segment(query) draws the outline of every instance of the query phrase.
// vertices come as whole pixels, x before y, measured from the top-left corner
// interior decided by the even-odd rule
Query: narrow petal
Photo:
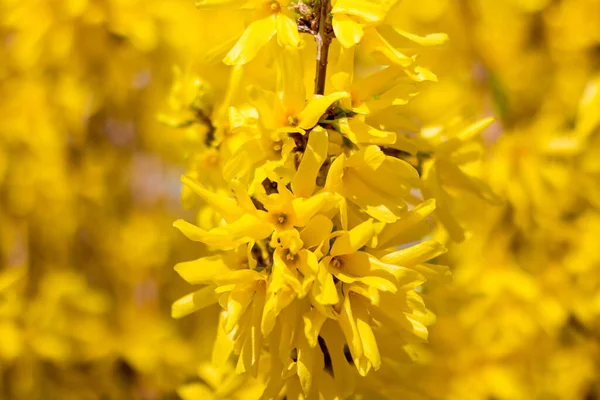
[[[191,189],[212,207],[228,222],[230,222],[237,218],[243,213],[234,199],[216,193],[208,190],[198,181],[190,177],[184,175],[181,178],[182,183]]]
[[[317,302],[323,305],[333,305],[339,303],[339,296],[333,278],[332,274],[330,274],[325,266],[321,263],[319,266],[319,270],[317,278],[313,286],[313,296]]]
[[[250,288],[248,288],[241,290],[233,290],[229,296],[227,307],[227,316],[225,328],[226,333],[230,333],[238,323],[252,300],[255,291]]]
[[[301,227],[306,226],[312,217],[319,213],[324,213],[330,210],[338,204],[338,198],[329,192],[322,192],[320,193],[308,198],[298,198],[294,199],[293,204],[294,211],[296,218],[295,225]]]
[[[173,224],[174,227],[178,229],[189,239],[193,241],[202,242],[205,240],[208,235],[208,231],[206,231],[182,219],[177,219]]]
[[[370,126],[360,119],[355,117],[349,120],[347,124],[340,124],[340,127],[343,134],[355,144],[368,144],[389,145],[396,142],[396,133],[392,132],[379,130]]]
[[[345,337],[353,359],[356,366],[362,376],[366,376],[367,370],[360,364],[360,360],[362,360],[364,356],[362,342],[356,324],[355,318],[353,314],[352,307],[350,300],[350,296],[346,296],[340,313],[339,322],[340,326]]]
[[[300,235],[306,249],[311,249],[320,245],[324,241],[328,239],[333,227],[333,223],[330,218],[323,215],[317,215],[312,218],[300,233]]]
[[[444,33],[434,33],[423,36],[418,35],[408,32],[397,27],[393,27],[396,32],[407,39],[422,46],[432,46],[444,44],[448,41],[448,35]]]
[[[313,128],[333,103],[343,98],[349,97],[349,93],[345,92],[335,92],[325,96],[316,95],[297,116],[298,120],[298,126],[303,129],[306,130]]]
[[[354,308],[356,319],[357,330],[360,336],[365,357],[369,360],[374,369],[377,370],[381,367],[381,359],[377,343],[370,324],[371,319],[362,301],[357,301],[354,302]]]
[[[353,15],[362,19],[366,22],[375,22],[382,21],[385,17],[387,13],[399,0],[382,0],[378,1],[368,0],[337,0],[332,10],[333,15],[342,14],[346,14]]]
[[[324,323],[327,319],[327,317],[321,313],[315,308],[312,308],[311,310],[303,315],[304,327],[304,332],[309,345],[314,348],[318,343],[318,339],[320,331]]]
[[[207,284],[212,282],[218,276],[231,272],[219,254],[215,256],[203,257],[196,260],[179,263],[175,266],[175,270],[183,279],[192,284]]]
[[[276,15],[270,15],[268,17],[252,22],[246,29],[240,38],[224,59],[223,62],[228,65],[236,65],[245,64],[252,60],[265,45],[269,42],[276,32]]]
[[[353,20],[346,15],[341,13],[339,14],[335,14],[332,20],[332,24],[335,36],[340,42],[341,45],[345,48],[350,48],[359,43],[363,36],[364,32],[361,24]]]
[[[379,53],[393,63],[404,68],[411,66],[413,63],[413,59],[396,49],[381,36],[374,27],[372,27],[365,30],[365,34],[360,46],[364,46],[372,52]]]
[[[277,22],[277,34],[278,44],[284,47],[289,46],[295,48],[299,48],[301,44],[301,40],[296,22],[286,15],[282,13],[278,13],[276,18]]]
[[[368,219],[368,220],[360,224],[345,234],[338,237],[332,247],[330,252],[331,256],[336,256],[353,253],[357,251],[371,240],[376,233],[372,219]]]
[[[381,258],[382,262],[396,265],[409,266],[423,263],[445,253],[447,250],[443,245],[434,240],[428,240],[389,254]]]
[[[300,383],[305,396],[309,395],[312,384],[313,384],[314,374],[320,370],[322,366],[319,369],[317,360],[319,355],[321,364],[323,363],[323,358],[320,349],[313,348],[308,345],[306,338],[300,335],[296,342],[297,342],[297,372]],[[300,396],[294,398],[302,398]]]
[[[422,203],[402,215],[399,221],[393,224],[387,224],[378,236],[378,247],[383,249],[399,244],[394,240],[403,233],[409,230],[417,224],[421,222],[434,212],[435,208],[435,199],[428,199]]]
[[[316,127],[310,134],[307,146],[297,171],[292,179],[291,184],[292,190],[295,196],[302,197],[308,197],[313,194],[316,184],[316,179],[321,167],[323,164],[327,155],[329,141],[327,131],[320,127]]]
[[[225,323],[225,311],[222,311],[219,316],[218,328],[212,354],[212,363],[216,368],[220,368],[228,362],[230,356],[233,351],[233,342],[227,334],[224,329]]]
[[[209,306],[217,302],[217,295],[215,292],[215,286],[211,285],[182,297],[173,303],[171,314],[173,318],[181,318],[201,309]]]

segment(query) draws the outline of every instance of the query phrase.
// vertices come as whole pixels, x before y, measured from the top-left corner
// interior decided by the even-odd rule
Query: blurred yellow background
[[[227,47],[244,27],[243,13],[195,9],[193,0],[0,0],[0,399],[181,399],[227,398],[214,393],[216,379],[205,365],[210,359],[218,312],[214,307],[179,321],[170,318],[171,303],[191,289],[171,268],[177,262],[198,257],[204,251],[171,227],[175,218],[193,215],[194,204],[180,204],[180,176],[194,160],[194,149],[201,144],[205,126],[173,127],[185,120],[185,102],[203,88],[217,98],[223,96],[230,68],[220,63],[222,45]],[[454,273],[454,283],[431,285],[423,294],[439,317],[421,358],[405,370],[406,387],[384,398],[471,400],[593,400],[600,396],[600,167],[600,78],[600,0],[404,0],[393,15],[414,33],[447,32],[451,40],[445,45],[422,55],[423,63],[438,75],[439,82],[428,85],[406,110],[426,127],[451,124],[454,118],[496,117],[496,121],[484,132],[485,156],[478,172],[504,202],[502,206],[482,205],[463,198],[453,205],[468,233],[465,241],[452,246],[445,260]],[[189,382],[203,382],[207,392],[181,390]],[[381,374],[374,381],[384,385],[398,377]],[[367,388],[357,398],[376,398]],[[244,398],[254,398],[249,388]]]

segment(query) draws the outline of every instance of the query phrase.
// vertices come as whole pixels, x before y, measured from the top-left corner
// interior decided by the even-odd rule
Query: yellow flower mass
[[[196,0],[0,0],[0,399],[218,400],[341,400],[392,399],[415,400],[592,400],[600,397],[600,56],[600,3],[596,0]]]

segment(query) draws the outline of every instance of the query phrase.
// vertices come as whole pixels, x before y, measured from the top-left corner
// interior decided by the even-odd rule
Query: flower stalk
[[[314,93],[318,95],[324,95],[325,89],[328,55],[333,33],[329,16],[331,8],[330,0],[319,0],[318,2],[316,15],[317,19],[318,29],[314,36],[317,46],[316,63],[315,86]]]

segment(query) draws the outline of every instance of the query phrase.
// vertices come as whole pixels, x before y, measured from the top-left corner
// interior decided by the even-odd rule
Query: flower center
[[[337,257],[334,257],[331,261],[331,265],[335,268],[337,269],[341,269],[342,268],[344,263],[342,262],[344,261]]]
[[[286,259],[289,261],[293,261],[291,262],[295,261],[296,257],[297,256],[293,253],[288,251],[287,255],[286,253]]]
[[[276,216],[276,220],[280,225],[284,225],[287,221],[287,215],[283,213],[280,214]]]
[[[272,13],[279,13],[281,10],[281,5],[276,1],[271,1],[270,5],[270,9]]]
[[[287,120],[289,125],[294,127],[298,125],[298,118],[295,116],[288,116],[288,118]]]

